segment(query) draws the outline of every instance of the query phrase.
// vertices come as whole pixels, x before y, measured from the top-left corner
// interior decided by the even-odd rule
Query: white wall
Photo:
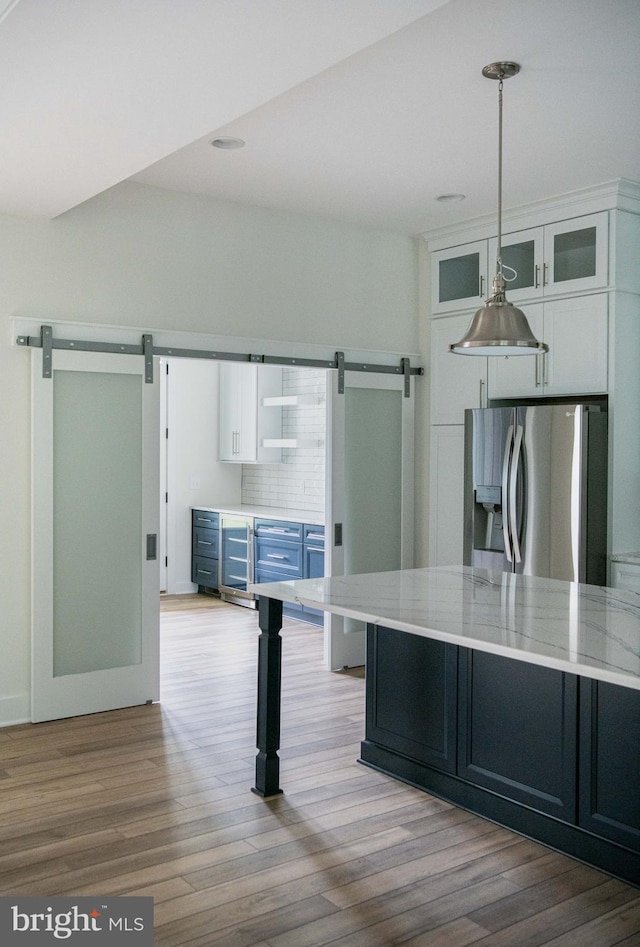
[[[191,507],[199,505],[238,504],[241,500],[242,465],[218,462],[218,397],[219,363],[193,359],[168,359],[168,490],[169,496],[168,593],[177,594],[195,591],[191,579]]]
[[[316,344],[336,350],[365,349],[412,355],[418,350],[416,242],[406,237],[322,219],[269,211],[123,183],[51,222],[0,216],[0,321],[0,435],[2,439],[0,526],[0,725],[28,718],[30,607],[30,410],[28,351],[15,345],[15,318],[141,327],[146,331],[169,330]],[[426,380],[418,380],[417,388],[426,390]]]

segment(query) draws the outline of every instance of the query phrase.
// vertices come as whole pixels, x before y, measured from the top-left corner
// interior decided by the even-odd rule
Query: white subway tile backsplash
[[[325,497],[325,456],[324,443],[326,431],[326,373],[323,369],[283,368],[283,395],[294,394],[317,397],[320,403],[283,407],[283,438],[304,438],[318,441],[318,447],[286,448],[282,449],[282,464],[244,465],[242,477],[242,502],[250,505],[279,507],[283,509],[307,510],[314,513],[324,513]]]

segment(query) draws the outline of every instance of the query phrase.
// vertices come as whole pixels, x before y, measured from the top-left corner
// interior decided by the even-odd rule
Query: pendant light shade
[[[502,98],[503,80],[517,74],[520,65],[510,62],[498,62],[486,66],[482,71],[485,77],[499,80],[498,215],[496,274],[493,280],[493,294],[475,314],[465,335],[459,342],[449,345],[450,352],[464,355],[495,356],[534,355],[548,351],[548,346],[534,337],[525,314],[506,299],[506,283],[503,273],[501,238],[502,234]]]
[[[450,351],[457,354],[485,356],[508,356],[537,354],[548,351],[548,346],[534,337],[524,312],[506,299],[504,289],[499,289],[499,276],[493,280],[494,293],[475,314],[465,336],[458,342],[450,345]]]

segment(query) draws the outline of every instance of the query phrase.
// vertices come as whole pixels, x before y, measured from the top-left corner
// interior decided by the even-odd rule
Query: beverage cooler
[[[253,518],[220,513],[220,578],[219,589],[221,598],[225,601],[255,609],[255,596],[247,590],[248,584],[252,582],[254,572],[253,553],[254,539]]]

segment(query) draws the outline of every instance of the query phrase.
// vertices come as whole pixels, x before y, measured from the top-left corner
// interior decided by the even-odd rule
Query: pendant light
[[[493,294],[475,314],[466,334],[459,342],[450,345],[449,350],[455,354],[488,356],[534,355],[548,351],[548,346],[534,337],[525,314],[506,299],[506,283],[503,272],[501,239],[502,239],[502,106],[503,80],[517,74],[520,68],[516,62],[495,62],[482,69],[483,76],[499,81],[498,172],[498,218],[496,274],[493,280]]]

